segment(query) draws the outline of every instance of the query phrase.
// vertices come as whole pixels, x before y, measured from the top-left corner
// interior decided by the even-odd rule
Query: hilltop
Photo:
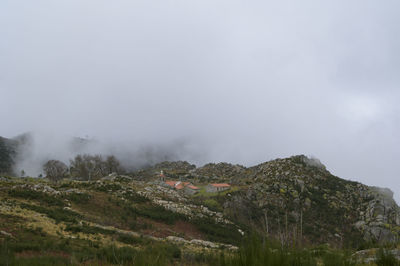
[[[299,237],[309,243],[329,243],[337,245],[355,245],[364,241],[369,242],[392,242],[397,241],[400,231],[400,210],[393,198],[393,192],[387,188],[372,187],[356,182],[342,179],[331,174],[319,160],[309,158],[303,155],[288,158],[272,160],[249,168],[239,165],[233,165],[228,163],[208,164],[198,168],[186,162],[165,162],[152,168],[146,169],[145,173],[153,173],[153,178],[147,174],[148,181],[154,180],[154,173],[163,170],[169,177],[185,181],[190,181],[196,184],[204,184],[212,182],[227,182],[238,188],[227,196],[218,196],[213,197],[219,210],[223,211],[224,215],[236,221],[285,241],[297,241]]]

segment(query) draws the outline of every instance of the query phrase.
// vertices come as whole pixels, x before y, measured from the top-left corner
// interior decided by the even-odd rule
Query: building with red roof
[[[191,183],[189,182],[175,181],[171,181],[172,180],[168,181],[165,181],[166,184],[171,187],[177,190],[181,190],[182,189]]]
[[[189,182],[177,181],[169,180],[164,183],[169,187],[179,191],[183,191],[188,194],[192,195],[197,193],[200,189]]]

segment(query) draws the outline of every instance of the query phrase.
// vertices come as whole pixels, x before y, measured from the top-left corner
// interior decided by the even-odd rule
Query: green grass
[[[223,211],[223,209],[221,205],[220,206],[219,202],[214,199],[208,199],[204,200],[203,204],[210,209],[210,210],[219,212]]]
[[[126,234],[119,234],[117,238],[118,241],[123,243],[131,245],[146,244],[147,241],[147,243],[151,242],[142,238],[137,237]]]
[[[396,259],[394,255],[387,250],[380,248],[376,254],[376,262],[377,266],[400,266],[400,261]]]
[[[149,205],[138,208],[135,208],[134,211],[138,216],[140,216],[152,219],[157,221],[164,222],[167,224],[174,224],[176,221],[181,220],[186,220],[186,216],[183,215],[166,209],[164,207],[156,205]]]
[[[73,233],[77,233],[81,232],[87,234],[96,234],[111,235],[115,234],[115,231],[94,226],[90,226],[85,223],[81,224],[83,225],[75,225],[67,224],[65,231],[69,231]]]
[[[50,218],[54,219],[58,224],[60,222],[77,223],[77,218],[81,218],[81,215],[73,211],[65,209],[59,207],[53,208],[44,207],[36,205],[32,205],[23,203],[20,204],[21,208],[23,208],[31,210],[36,212],[45,214]]]
[[[84,193],[69,193],[71,194],[64,195],[63,198],[67,199],[76,204],[87,204],[92,197],[90,194]]]
[[[137,203],[143,203],[150,202],[150,200],[143,196],[142,196],[135,192],[129,192],[124,194],[124,198],[132,202]]]
[[[230,193],[232,193],[240,190],[240,188],[236,186],[231,187],[229,190],[227,190],[219,192],[207,192],[206,190],[206,186],[200,186],[199,192],[191,196],[194,197],[204,197],[206,198],[220,196],[224,196]]]
[[[220,224],[209,218],[204,218],[202,219],[198,219],[191,221],[195,224],[196,228],[206,236],[207,240],[212,241],[225,243],[230,244],[238,244],[242,241],[242,237],[235,226],[230,224],[224,225],[226,224]]]
[[[0,265],[39,265],[41,266],[54,265],[151,265],[157,266],[159,265],[171,265],[178,261],[181,257],[181,249],[174,244],[149,242],[147,245],[140,249],[127,246],[123,247],[117,247],[113,245],[105,246],[99,246],[91,241],[87,240],[73,239],[57,239],[53,237],[36,237],[30,240],[31,234],[27,232],[24,236],[24,244],[20,241],[6,239],[0,242]],[[21,256],[21,252],[25,252],[29,256]]]
[[[212,261],[211,265],[248,266],[246,265],[259,266],[269,265],[272,266],[311,266],[322,265],[317,262],[322,261],[325,266],[335,265],[336,266],[350,266],[355,264],[351,262],[350,256],[345,251],[337,251],[337,253],[330,253],[330,250],[321,250],[317,253],[311,249],[293,248],[288,248],[282,247],[277,243],[266,240],[254,235],[244,241],[237,253],[227,253],[222,252]]]
[[[122,189],[121,185],[113,183],[105,183],[98,186],[97,187],[97,183],[94,189],[100,192],[108,192],[110,191],[114,192]]]

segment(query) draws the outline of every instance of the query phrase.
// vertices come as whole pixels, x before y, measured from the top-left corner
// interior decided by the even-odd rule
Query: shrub
[[[142,216],[169,224],[173,224],[178,220],[184,220],[187,218],[182,214],[176,213],[166,209],[164,207],[155,205],[150,205],[137,209],[133,210],[135,211],[137,215]]]
[[[117,240],[123,243],[131,245],[141,244],[145,241],[141,238],[136,237],[126,234],[119,234]]]
[[[9,191],[8,192],[9,196],[38,201],[49,206],[64,206],[64,202],[60,199],[54,196],[52,196],[43,192],[42,192],[31,190],[14,189]]]
[[[50,218],[54,219],[57,223],[61,222],[62,221],[66,222],[75,223],[77,222],[77,218],[81,218],[81,215],[73,211],[64,209],[62,208],[55,208],[53,209],[35,205],[31,205],[23,203],[22,202],[21,207],[27,209],[37,212],[45,214]]]
[[[111,184],[101,184],[100,186],[96,186],[95,190],[102,192],[117,191],[122,189],[122,187],[118,184],[113,183]]]
[[[89,194],[85,193],[71,193],[63,197],[77,204],[84,204],[88,203],[88,201],[93,197]]]
[[[226,243],[233,244],[240,244],[242,237],[234,225],[222,224],[217,223],[213,220],[209,218],[205,218],[203,219],[198,219],[193,221],[197,228],[197,229],[206,234],[208,240],[213,241]]]
[[[129,192],[124,195],[124,199],[125,198],[130,201],[137,203],[142,203],[149,202],[150,200],[143,196],[142,196],[135,192]]]
[[[214,199],[208,199],[204,201],[204,205],[208,207],[210,210],[217,211],[222,211],[222,209],[219,203]]]

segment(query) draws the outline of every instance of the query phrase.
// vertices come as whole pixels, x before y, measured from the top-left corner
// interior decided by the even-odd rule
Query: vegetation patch
[[[139,203],[145,203],[150,201],[150,200],[143,196],[138,194],[139,193],[133,192],[129,192],[124,194],[124,198],[132,202]]]
[[[204,201],[204,205],[210,209],[211,210],[219,212],[223,210],[221,205],[214,199],[207,199],[205,200]]]
[[[20,198],[28,200],[34,200],[40,202],[41,204],[45,204],[49,206],[63,206],[65,205],[63,201],[61,199],[43,192],[35,191],[36,190],[17,189],[13,189],[8,191],[8,196],[13,197]]]
[[[83,225],[78,225],[68,224],[65,229],[65,231],[68,231],[74,233],[97,234],[110,235],[116,234],[115,233],[116,231],[114,230],[106,229],[95,226],[91,226],[85,223],[81,224]]]
[[[131,245],[143,244],[147,242],[149,242],[142,238],[133,236],[128,234],[118,234],[117,240],[120,242]]]
[[[121,185],[114,183],[106,183],[99,185],[95,187],[95,191],[96,190],[100,192],[114,192],[122,189]]]
[[[236,245],[240,243],[242,239],[242,235],[238,231],[238,230],[234,225],[228,224],[220,224],[209,218],[202,219],[198,219],[193,221],[196,227],[200,232],[204,233],[209,241],[221,242],[231,244],[236,244]]]
[[[90,194],[86,193],[77,193],[73,192],[75,193],[70,193],[64,196],[64,198],[69,200],[74,203],[79,204],[87,204],[92,197]]]
[[[40,213],[45,214],[50,218],[54,219],[57,223],[62,222],[73,223],[77,223],[77,219],[82,217],[81,216],[81,215],[75,212],[70,210],[57,207],[58,208],[51,208],[21,203],[21,208],[23,208],[31,210]]]
[[[136,209],[134,209],[135,213],[139,216],[141,216],[158,221],[164,222],[167,224],[173,224],[178,220],[186,220],[186,216],[182,214],[173,212],[164,208],[164,207],[156,205],[149,205]]]

